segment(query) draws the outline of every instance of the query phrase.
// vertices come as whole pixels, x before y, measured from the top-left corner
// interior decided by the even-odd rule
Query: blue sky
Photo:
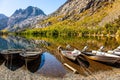
[[[9,16],[13,14],[15,10],[20,8],[24,9],[28,7],[28,6],[32,6],[40,8],[42,10],[47,14],[49,14],[53,12],[59,8],[60,6],[66,2],[66,0],[0,0],[0,13],[2,13],[6,15],[7,16]]]

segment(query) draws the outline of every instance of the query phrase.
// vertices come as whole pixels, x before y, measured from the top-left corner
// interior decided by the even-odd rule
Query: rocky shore
[[[30,71],[24,70],[26,69],[21,69],[21,68],[16,71],[12,71],[8,69],[2,65],[0,67],[0,80],[120,80],[120,69],[118,68],[114,68],[110,70],[105,71],[101,71],[103,70],[94,73],[90,75],[84,76],[79,74],[75,74],[70,71],[67,71],[66,75],[63,76],[65,77],[60,78],[62,77],[52,77],[46,76],[39,74],[33,73],[35,74],[28,72]],[[22,68],[24,68],[23,66]]]

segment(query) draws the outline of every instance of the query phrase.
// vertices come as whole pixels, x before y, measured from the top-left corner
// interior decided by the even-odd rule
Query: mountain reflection
[[[35,47],[35,46],[30,40],[26,40],[25,38],[10,36],[6,37],[8,38],[1,38],[0,36],[0,44],[1,42],[0,47],[1,50],[6,49],[22,49],[30,47]]]
[[[32,73],[43,74],[41,75],[56,77],[63,77],[66,73],[66,69],[65,71],[64,67],[54,56],[47,52],[34,56],[34,59],[33,57],[29,59],[29,55],[27,58],[23,58],[20,54],[21,53],[12,54],[2,53],[1,49],[2,50],[7,50],[12,49],[10,50],[16,49],[14,50],[28,49],[43,48],[43,45],[49,46],[51,44],[43,40],[29,40],[25,38],[18,37],[12,36],[2,37],[1,35],[0,40],[0,52],[1,50],[0,57],[0,65],[1,65],[5,66],[2,68],[6,68],[5,67],[10,70],[13,71],[20,71],[17,69],[23,69],[24,71],[28,71]]]
[[[31,49],[38,47],[42,47],[44,45],[49,45],[49,43],[43,40],[31,40],[33,39],[29,40],[25,38],[13,36],[2,37],[1,35],[0,40],[0,50],[11,49],[20,49],[33,48]]]

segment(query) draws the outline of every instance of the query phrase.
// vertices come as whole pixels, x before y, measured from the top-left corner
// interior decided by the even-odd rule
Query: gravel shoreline
[[[70,71],[67,73],[66,74],[63,78],[56,77],[52,77],[44,76],[43,75],[34,73],[34,74],[29,72],[29,71],[22,69],[21,68],[16,71],[12,71],[8,69],[5,67],[3,66],[5,65],[1,65],[0,68],[0,80],[120,80],[120,69],[118,68],[114,68],[111,70],[105,71],[101,71],[91,74],[93,75],[84,76],[79,74],[75,74]]]

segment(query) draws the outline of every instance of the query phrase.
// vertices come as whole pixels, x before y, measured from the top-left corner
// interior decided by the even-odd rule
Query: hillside
[[[57,11],[52,14],[48,16],[48,18],[43,20],[39,22],[35,25],[34,26],[34,30],[30,31],[30,30],[25,31],[27,32],[40,33],[51,34],[55,32],[55,34],[64,34],[64,33],[76,35],[93,34],[100,34],[107,35],[109,32],[110,36],[112,34],[116,34],[120,27],[116,26],[117,22],[115,25],[108,25],[110,24],[116,20],[120,14],[120,0],[68,0],[67,2],[60,7]],[[44,27],[46,28],[43,28]]]
[[[43,24],[46,23],[50,22],[54,24],[54,23],[58,22],[62,21],[61,22],[66,20],[79,21],[79,22],[82,21],[83,23],[87,23],[86,22],[84,22],[88,20],[91,21],[90,24],[94,23],[92,22],[94,19],[95,18],[98,18],[99,22],[103,21],[101,20],[105,18],[103,17],[106,17],[110,14],[107,14],[111,12],[105,11],[111,8],[112,9],[111,5],[112,6],[114,6],[114,5],[113,3],[118,3],[113,1],[114,0],[68,0],[65,4],[60,7],[57,11],[52,14],[51,15],[48,19],[43,22],[41,22],[40,25],[43,23]],[[95,22],[98,22],[97,19],[96,20]],[[89,19],[93,19],[93,20],[89,20]],[[84,24],[82,25],[84,25],[86,26],[87,24],[86,25]],[[54,16],[54,20],[53,18]],[[92,26],[94,26],[93,24]],[[102,16],[99,16],[100,15]],[[55,21],[57,22],[54,22]],[[116,6],[116,4],[115,5]]]

